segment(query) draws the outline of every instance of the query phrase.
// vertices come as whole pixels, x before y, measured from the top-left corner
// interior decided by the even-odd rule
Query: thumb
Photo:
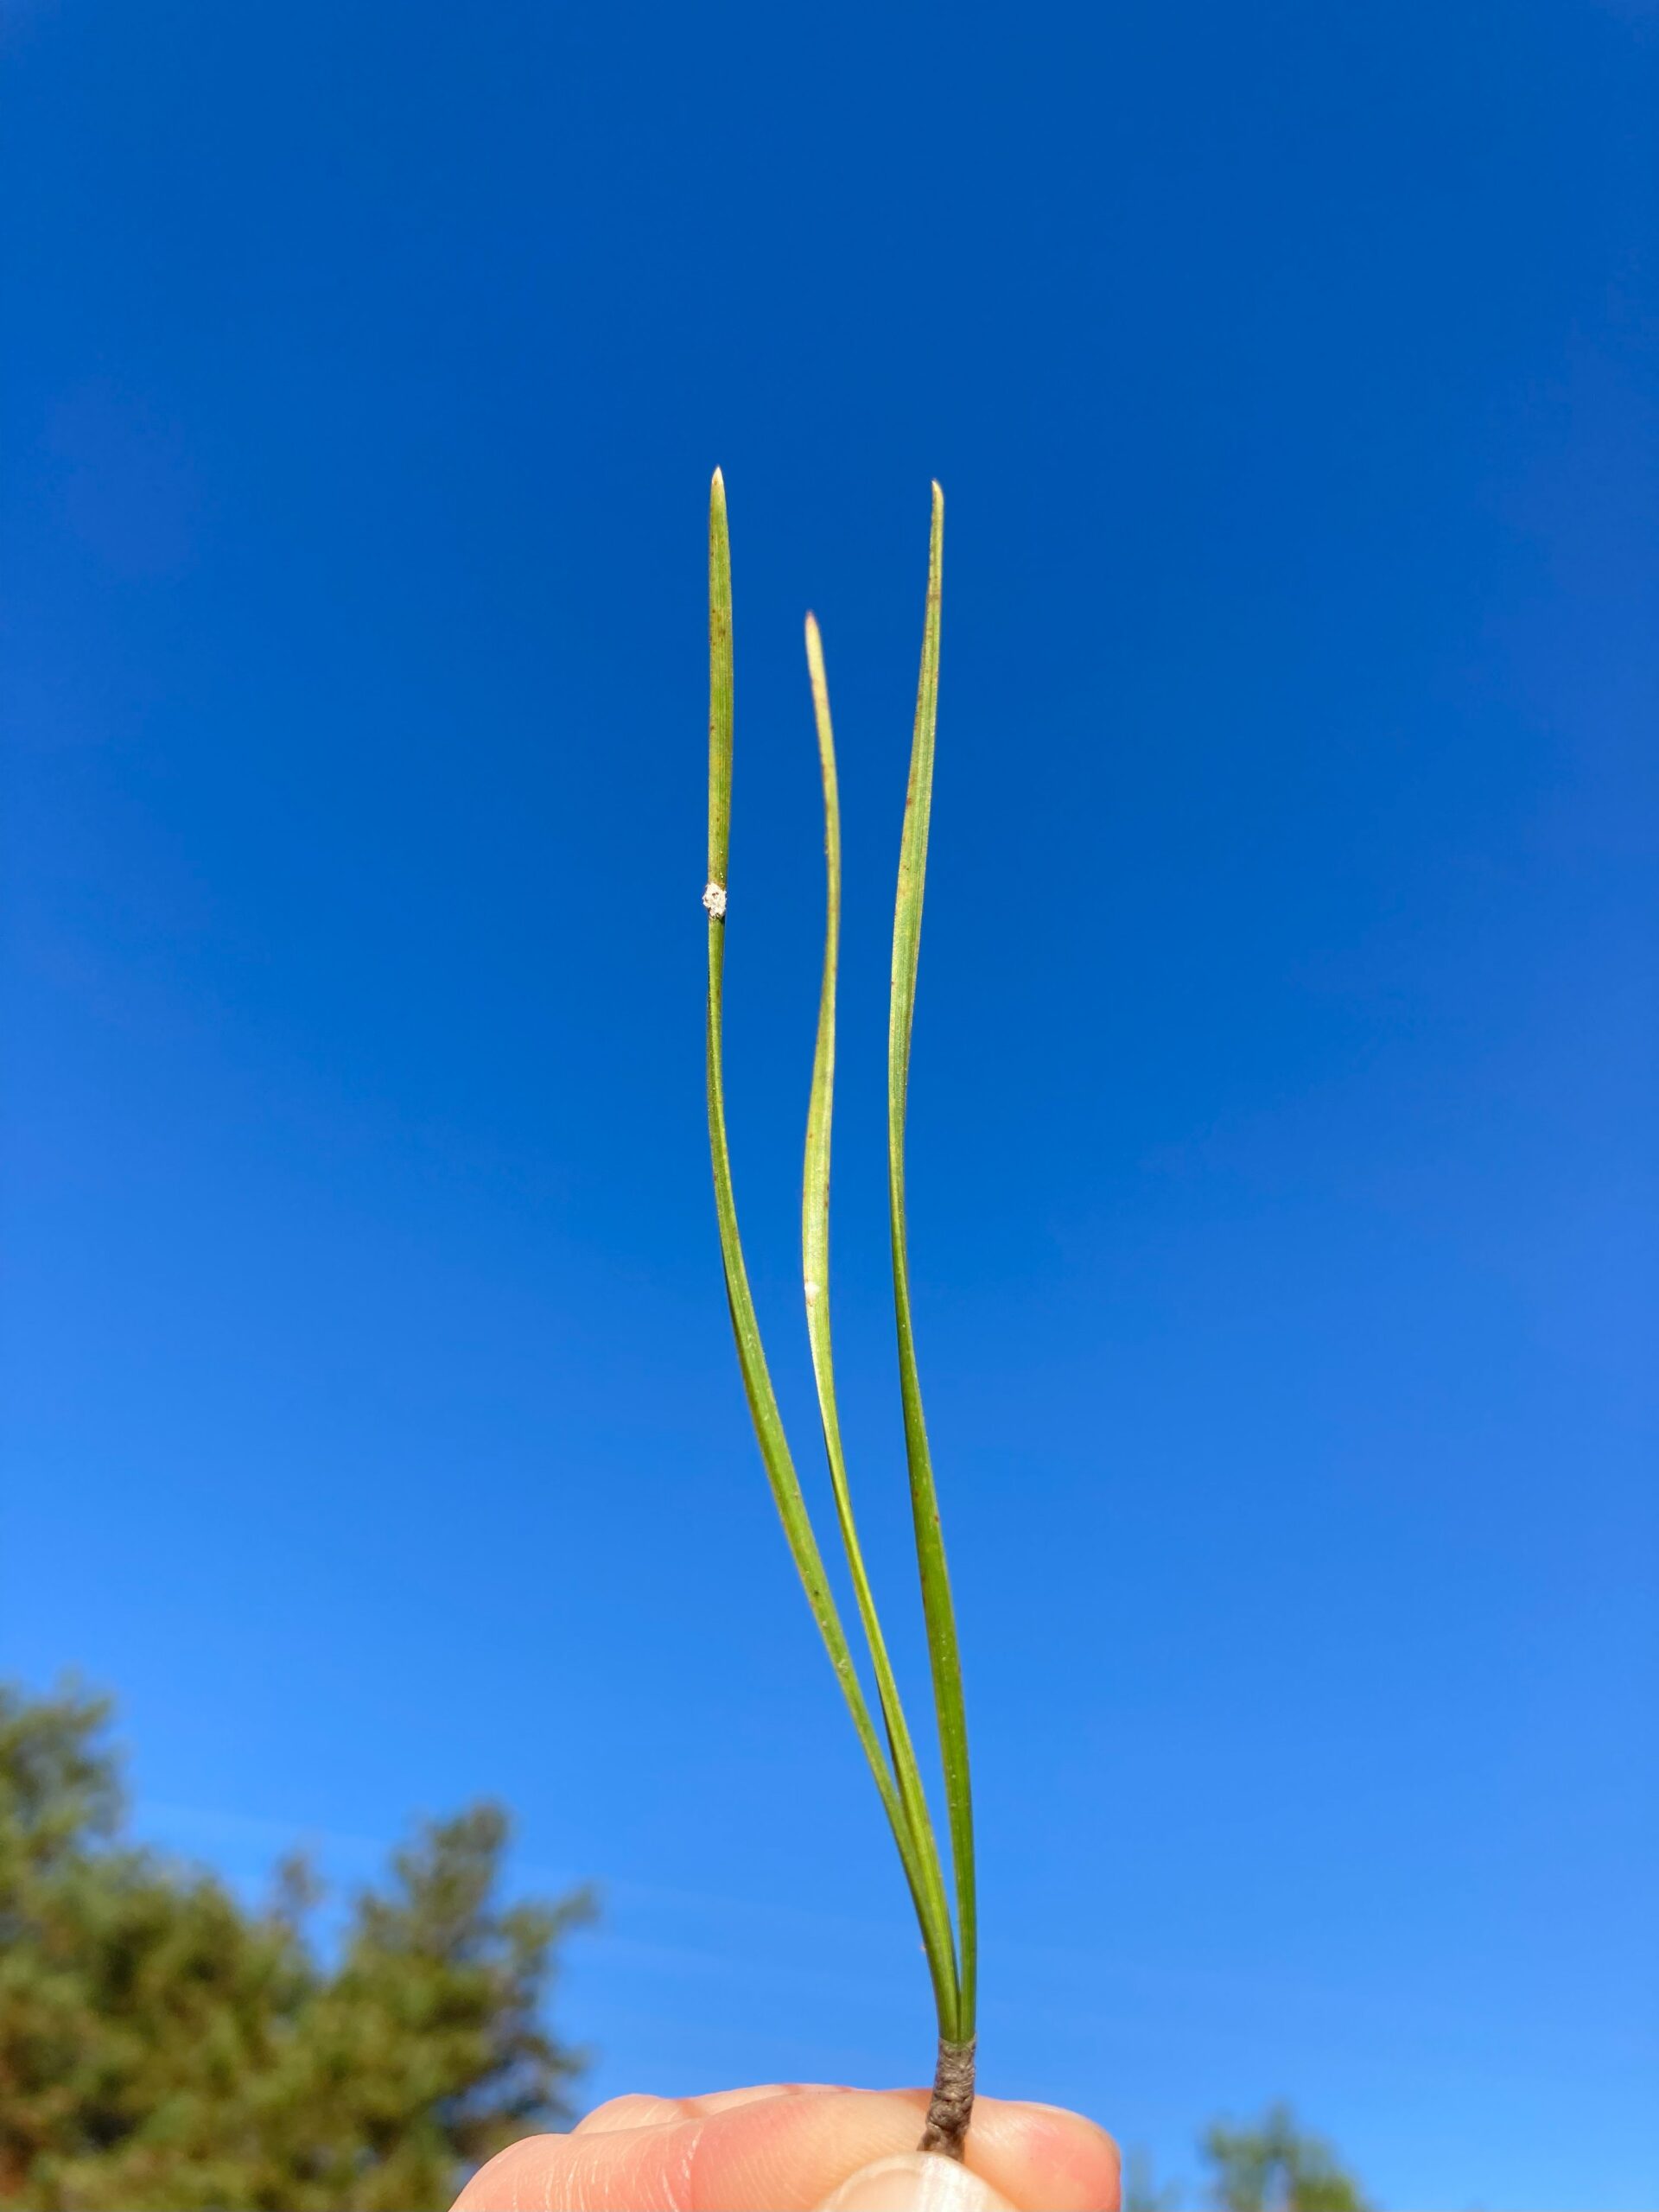
[[[917,2152],[883,2158],[854,2171],[820,2206],[817,2212],[1015,2212],[1011,2202],[962,2164],[938,2153]]]

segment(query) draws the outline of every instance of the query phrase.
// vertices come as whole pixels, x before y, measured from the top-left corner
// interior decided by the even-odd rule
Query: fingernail
[[[938,2153],[915,2152],[886,2158],[856,2171],[819,2207],[819,2212],[1014,2212],[1007,2200],[966,2167]]]

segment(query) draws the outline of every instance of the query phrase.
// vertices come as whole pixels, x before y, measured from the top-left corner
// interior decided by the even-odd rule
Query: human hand
[[[599,2107],[569,2133],[533,2136],[497,2155],[465,2187],[452,2212],[1118,2212],[1118,2153],[1109,2136],[1080,2115],[1045,2106],[978,2098],[967,2141],[966,2166],[913,2149],[928,2099],[923,2091],[868,2092],[788,2083],[679,2099],[626,2094]]]

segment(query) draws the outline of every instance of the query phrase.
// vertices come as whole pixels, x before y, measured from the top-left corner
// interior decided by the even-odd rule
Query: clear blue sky
[[[9,1373],[3,1663],[37,1683],[70,1662],[121,1694],[145,1827],[251,1880],[297,1834],[348,1879],[418,1810],[497,1792],[521,1817],[521,1879],[606,1881],[607,1925],[573,1953],[561,2018],[598,2047],[594,2094],[774,2076],[918,2079],[928,2063],[926,1982],[888,1846],[772,1516],[728,1344],[702,1127],[704,498],[717,461],[732,492],[740,674],[729,1017],[739,1198],[789,1408],[811,1438],[793,1240],[823,892],[801,614],[821,615],[838,715],[849,857],[836,1287],[855,1481],[906,1665],[916,1664],[885,1283],[880,1155],[886,953],[933,474],[949,496],[940,762],[913,1096],[913,1231],[922,1349],[963,1630],[984,1840],[984,2084],[1084,2106],[1179,2173],[1205,2117],[1289,2094],[1395,2207],[1652,2207],[1659,2199],[1655,1408],[1656,238],[1659,11],[1591,1],[796,9],[35,3],[9,10],[3,477],[9,710]]]

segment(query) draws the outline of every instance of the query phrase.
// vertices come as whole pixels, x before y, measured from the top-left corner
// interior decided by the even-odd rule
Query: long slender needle
[[[976,1979],[976,1904],[970,1777],[958,1643],[916,1358],[907,1252],[905,1182],[905,1138],[909,1071],[931,809],[938,686],[944,499],[934,483],[925,632],[901,845],[892,959],[888,1064],[888,1166],[890,1224],[902,1406],[915,1535],[950,1825],[959,1941],[959,2001],[954,2042],[967,2043],[975,2034]]]
[[[731,1323],[751,1417],[786,1541],[887,1813],[925,1939],[929,1916],[929,1890],[918,1846],[868,1708],[813,1533],[768,1370],[739,1236],[729,1156],[723,1089],[723,966],[730,819],[734,697],[729,536],[723,480],[716,470],[711,487],[709,529],[709,619],[710,667],[709,878],[703,899],[709,915],[706,1046],[708,1113],[718,1225]],[[943,2020],[955,2005],[954,1981],[930,1946],[936,2001]]]
[[[815,713],[823,789],[827,889],[824,958],[803,1176],[802,1241],[807,1325],[825,1446],[840,1532],[874,1675],[899,1795],[915,1840],[925,1883],[924,1936],[937,1986],[948,1985],[950,2004],[941,2016],[941,2032],[952,2035],[958,2004],[954,1940],[938,1851],[913,1745],[880,1626],[855,1527],[836,1396],[830,1299],[830,1201],[841,888],[840,814],[833,734],[820,633],[815,616],[805,620],[805,645]]]

